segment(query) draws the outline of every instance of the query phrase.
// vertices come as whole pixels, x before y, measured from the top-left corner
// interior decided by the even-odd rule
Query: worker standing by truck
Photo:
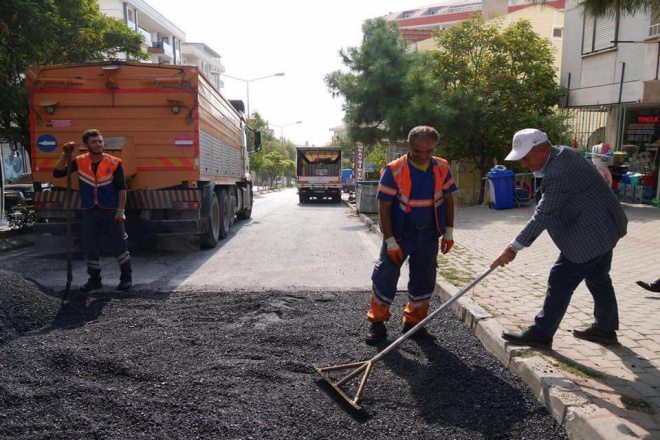
[[[457,190],[447,160],[433,156],[439,140],[439,134],[433,127],[417,126],[410,131],[407,140],[411,152],[388,164],[381,175],[378,192],[380,226],[384,239],[380,255],[372,275],[373,289],[367,319],[372,323],[365,339],[368,344],[377,344],[386,338],[385,322],[391,317],[389,309],[395,297],[401,266],[409,256],[410,278],[408,286],[408,302],[404,312],[402,333],[407,332],[427,316],[431,297],[435,289],[437,271],[438,239],[442,237],[440,249],[444,255],[453,247],[454,207],[453,192]],[[433,339],[432,335],[425,329],[419,329],[412,338]]]
[[[130,256],[127,244],[127,236],[124,225],[125,221],[126,186],[122,164],[122,160],[104,152],[104,142],[102,134],[97,129],[91,129],[84,132],[82,137],[83,145],[88,148],[88,152],[77,156],[71,164],[70,172],[78,171],[81,205],[83,214],[82,226],[83,244],[89,277],[87,283],[80,287],[80,291],[87,292],[102,288],[99,241],[103,233],[108,234],[108,241],[121,269],[120,282],[117,289],[124,291],[130,289],[132,284],[132,274]],[[75,142],[68,142],[62,146],[62,153],[53,170],[53,177],[59,178],[67,175],[66,165],[75,149]]]

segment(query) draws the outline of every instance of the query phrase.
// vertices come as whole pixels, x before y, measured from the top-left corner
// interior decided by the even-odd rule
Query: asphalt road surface
[[[254,220],[241,226],[219,249],[199,255],[141,256],[141,267],[153,269],[153,281],[126,295],[107,290],[73,300],[61,309],[53,297],[57,291],[47,289],[38,313],[51,321],[43,328],[20,331],[0,345],[0,438],[15,439],[50,438],[73,439],[79,438],[340,439],[382,438],[387,439],[565,439],[567,435],[527,389],[526,385],[483,349],[476,337],[450,313],[441,314],[428,327],[438,340],[424,343],[408,341],[377,364],[365,390],[362,413],[351,410],[333,395],[310,367],[365,360],[384,347],[372,348],[363,343],[369,277],[378,242],[346,209],[335,205],[299,206],[292,191],[260,196]],[[22,253],[14,253],[16,268],[47,280],[62,276],[62,270],[41,274]],[[404,295],[399,295],[388,327],[391,341],[399,335]],[[319,224],[330,230],[322,243],[317,242]]]

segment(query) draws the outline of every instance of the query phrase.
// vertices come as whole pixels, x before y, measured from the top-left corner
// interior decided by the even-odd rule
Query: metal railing
[[[660,23],[656,23],[658,24],[651,25],[649,28],[649,37],[651,38],[660,36]]]

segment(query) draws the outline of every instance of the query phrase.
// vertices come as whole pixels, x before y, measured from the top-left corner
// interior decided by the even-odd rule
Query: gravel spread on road
[[[66,305],[45,330],[15,337],[0,345],[0,439],[50,438],[71,439],[83,438],[334,439],[567,439],[566,434],[520,380],[486,351],[472,333],[449,312],[441,314],[427,328],[439,338],[431,343],[408,341],[377,364],[365,390],[362,413],[354,411],[339,402],[310,367],[314,364],[322,366],[368,359],[378,351],[362,342],[367,326],[364,316],[369,292],[176,293],[142,292],[122,295],[102,292]],[[388,325],[391,341],[399,335],[402,294],[393,309],[394,317]]]
[[[59,309],[59,300],[55,297],[44,294],[37,285],[17,274],[6,270],[0,270],[0,343],[20,334],[37,330],[54,322]]]

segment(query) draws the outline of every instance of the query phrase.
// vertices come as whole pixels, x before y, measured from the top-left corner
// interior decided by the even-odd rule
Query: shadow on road
[[[451,352],[443,348],[436,341],[426,341],[417,343],[429,362],[425,365],[405,356],[400,350],[392,352],[383,360],[393,372],[408,382],[420,416],[430,423],[450,426],[481,433],[483,439],[500,439],[511,431],[514,425],[521,424],[531,415],[525,405],[523,393],[485,368],[476,366],[471,367]],[[491,409],[506,407],[505,416],[491,417]]]

